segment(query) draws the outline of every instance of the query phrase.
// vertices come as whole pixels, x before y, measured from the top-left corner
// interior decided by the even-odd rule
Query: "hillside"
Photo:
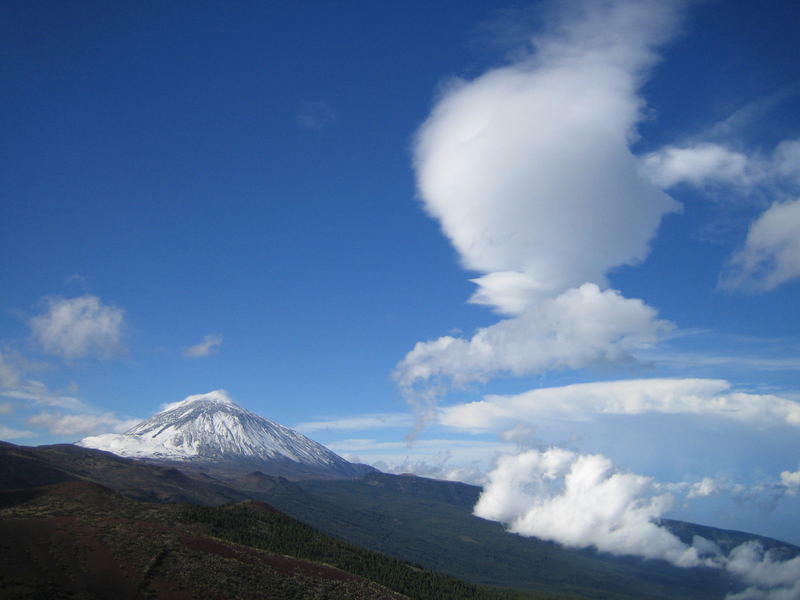
[[[171,599],[205,598],[324,599],[398,600],[405,598],[440,600],[456,599],[496,600],[557,600],[560,596],[485,589],[341,542],[319,533],[264,504],[251,501],[212,508],[188,505],[143,503],[127,499],[102,486],[82,481],[69,481],[48,486],[0,492],[0,597],[5,599],[54,598],[76,598],[120,600],[148,597]]]
[[[621,600],[723,599],[728,593],[743,589],[742,583],[720,570],[707,568],[681,569],[663,561],[614,556],[590,550],[575,550],[552,543],[507,533],[500,524],[474,517],[471,512],[481,488],[461,483],[372,472],[360,480],[317,480],[293,481],[256,471],[245,473],[220,467],[210,472],[179,470],[71,445],[27,447],[0,442],[0,489],[31,488],[48,484],[85,481],[102,484],[134,500],[164,503],[192,503],[196,515],[205,514],[203,508],[257,499],[322,532],[342,541],[475,584],[521,589],[555,596],[564,595],[590,599]],[[664,524],[685,541],[698,534],[728,549],[754,538],[786,560],[800,553],[798,547],[758,536],[668,520]],[[215,536],[250,544],[252,539],[238,537],[242,531],[228,530],[218,521]],[[306,553],[301,557],[332,562],[323,556]],[[283,548],[284,555],[296,550]]]

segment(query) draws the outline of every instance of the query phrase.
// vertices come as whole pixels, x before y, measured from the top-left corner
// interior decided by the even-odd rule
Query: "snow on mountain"
[[[359,468],[318,443],[295,431],[244,409],[232,401],[225,391],[217,390],[209,393],[189,396],[185,400],[168,405],[161,411],[122,434],[106,434],[84,438],[76,445],[104,450],[126,457],[158,460],[204,462],[267,461],[290,461],[322,471],[352,476],[360,472]]]

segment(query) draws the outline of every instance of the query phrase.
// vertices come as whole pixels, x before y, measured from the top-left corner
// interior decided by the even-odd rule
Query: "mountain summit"
[[[106,434],[84,438],[76,445],[109,451],[120,456],[150,460],[189,463],[239,464],[257,467],[260,471],[291,475],[299,471],[306,475],[316,474],[328,476],[349,477],[360,476],[370,468],[351,463],[318,443],[295,431],[244,409],[231,400],[225,391],[217,390],[209,393],[190,396],[184,400],[168,405],[161,411],[122,434]]]

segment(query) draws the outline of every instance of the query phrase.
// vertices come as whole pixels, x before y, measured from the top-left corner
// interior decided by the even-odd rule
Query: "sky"
[[[143,2],[5,2],[0,10],[2,157],[0,164],[0,439],[27,445],[74,441],[91,434],[120,431],[183,397],[224,388],[239,405],[311,436],[344,456],[385,469],[486,484],[486,499],[475,509],[518,529],[576,545],[608,542],[541,530],[526,493],[535,487],[549,511],[575,511],[567,501],[577,471],[589,469],[588,497],[614,486],[623,511],[646,503],[643,523],[664,515],[800,542],[800,318],[800,75],[797,3],[624,1],[512,3],[461,0],[434,2]],[[684,548],[671,548],[670,561],[686,560]]]

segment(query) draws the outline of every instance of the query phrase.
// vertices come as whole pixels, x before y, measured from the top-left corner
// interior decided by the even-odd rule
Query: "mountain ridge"
[[[30,447],[0,442],[0,489],[27,488],[77,479],[101,484],[134,499],[162,503],[188,503],[210,506],[257,499],[320,531],[370,550],[380,552],[473,583],[599,600],[673,600],[677,597],[694,600],[721,600],[729,593],[742,589],[741,583],[719,570],[699,568],[684,569],[659,561],[628,557],[616,557],[591,550],[576,550],[532,538],[525,538],[506,532],[501,524],[472,516],[472,507],[480,489],[468,484],[372,472],[359,479],[307,479],[294,481],[261,472],[229,472],[224,476],[183,469],[184,463],[169,467],[68,444]],[[676,521],[664,524],[686,540],[697,534],[721,544],[737,545],[744,539],[759,536]],[[781,555],[787,559],[800,554],[800,548],[775,540],[759,538],[764,547],[783,548]]]

